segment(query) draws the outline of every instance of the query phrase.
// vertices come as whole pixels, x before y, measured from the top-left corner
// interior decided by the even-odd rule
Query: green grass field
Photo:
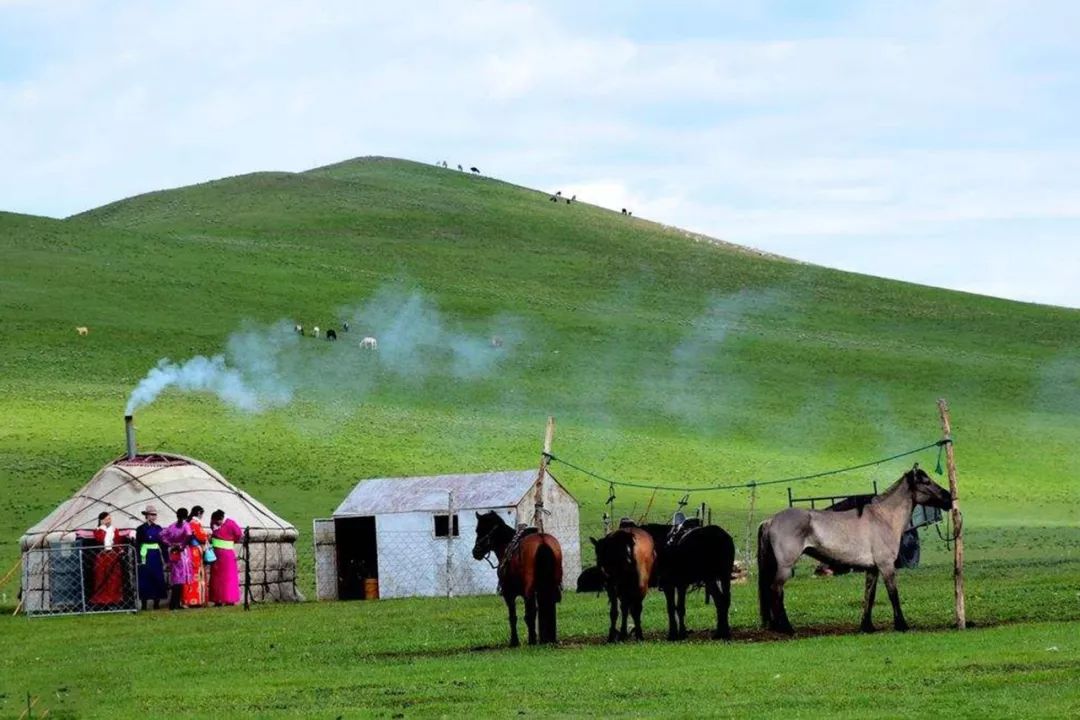
[[[745,640],[729,645],[593,647],[605,618],[599,598],[570,597],[563,608],[565,649],[471,652],[503,640],[504,618],[495,598],[261,608],[246,615],[230,612],[39,620],[1,618],[0,714],[14,713],[27,691],[52,697],[52,716],[130,715],[186,695],[247,715],[336,717],[360,712],[457,714],[657,714],[676,704],[683,714],[868,714],[919,714],[923,703],[980,715],[1075,715],[1080,601],[1080,455],[1080,312],[1000,300],[849,274],[773,258],[583,204],[550,204],[545,193],[404,161],[366,158],[298,174],[260,173],[132,198],[64,220],[0,214],[0,570],[18,562],[17,538],[122,450],[122,414],[129,391],[159,359],[221,353],[238,330],[267,335],[277,322],[339,327],[342,317],[357,318],[347,342],[304,341],[286,353],[294,402],[255,415],[238,411],[209,396],[169,391],[136,414],[140,445],[200,457],[300,528],[301,586],[311,592],[310,518],[327,515],[359,478],[528,467],[536,463],[546,415],[558,417],[555,453],[605,474],[644,484],[707,485],[784,477],[862,462],[934,441],[940,433],[934,401],[944,395],[952,406],[967,535],[970,615],[980,627],[970,634],[939,632],[752,643],[753,593],[739,589],[736,620]],[[417,323],[453,338],[507,338],[499,359],[461,369],[444,349],[419,346],[416,353],[373,361],[355,348],[360,333],[381,331],[408,298],[421,298]],[[791,619],[802,628],[856,626],[861,579],[811,580],[804,572],[791,588]],[[945,550],[928,541],[929,569],[902,574],[900,588],[915,626],[943,628],[949,621],[951,584]],[[199,663],[218,644],[228,653],[227,669],[183,692],[172,685],[184,666],[169,648],[188,647]],[[800,485],[802,492],[856,491],[897,478],[909,460]],[[597,529],[608,487],[558,465],[553,470],[581,503],[583,527]],[[747,493],[694,494],[741,540]],[[104,649],[115,649],[131,671],[107,680],[93,669]],[[619,490],[615,512],[641,514],[651,493]],[[786,487],[764,489],[759,509],[781,508]],[[658,493],[652,516],[670,514],[680,493]],[[0,589],[0,605],[14,607],[17,581]],[[658,629],[663,609],[653,597],[647,626]],[[522,672],[521,691],[498,678]],[[917,459],[931,468],[937,457],[929,450]],[[873,699],[894,692],[893,705]]]

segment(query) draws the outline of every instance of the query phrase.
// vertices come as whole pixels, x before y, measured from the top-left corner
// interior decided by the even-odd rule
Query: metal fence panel
[[[23,607],[28,616],[66,615],[87,613],[134,612],[138,606],[135,547],[131,545],[116,545],[109,547],[66,545],[30,549],[24,556]]]

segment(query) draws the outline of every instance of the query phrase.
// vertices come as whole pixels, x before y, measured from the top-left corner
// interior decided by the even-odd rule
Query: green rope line
[[[682,487],[659,485],[652,485],[612,479],[601,475],[549,453],[544,453],[548,460],[560,463],[611,486],[619,486],[650,490],[659,490],[688,493],[693,492],[733,490],[796,482],[815,479],[880,465],[894,460],[916,454],[935,447],[941,447],[954,441],[950,439],[943,439],[914,449],[892,455],[885,458],[846,467],[811,474],[764,481],[753,481],[742,483],[708,486]]]

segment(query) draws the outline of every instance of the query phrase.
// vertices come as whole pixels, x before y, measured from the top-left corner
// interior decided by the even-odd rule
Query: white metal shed
[[[474,560],[471,553],[475,540],[476,513],[496,511],[511,525],[533,522],[534,486],[539,470],[529,470],[403,478],[380,478],[361,481],[334,512],[332,518],[315,520],[316,597],[322,600],[372,598],[376,582],[380,598],[490,594],[497,590],[496,572],[487,562]],[[576,579],[581,568],[578,502],[551,475],[545,475],[542,494],[546,511],[544,529],[558,539],[563,549],[564,578]]]

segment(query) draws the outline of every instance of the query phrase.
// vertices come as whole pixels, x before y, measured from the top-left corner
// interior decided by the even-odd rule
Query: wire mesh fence
[[[136,574],[136,555],[134,546],[125,544],[108,547],[66,544],[60,546],[32,548],[24,556],[23,608],[28,616],[66,615],[88,613],[133,612],[138,608],[138,594]]]

